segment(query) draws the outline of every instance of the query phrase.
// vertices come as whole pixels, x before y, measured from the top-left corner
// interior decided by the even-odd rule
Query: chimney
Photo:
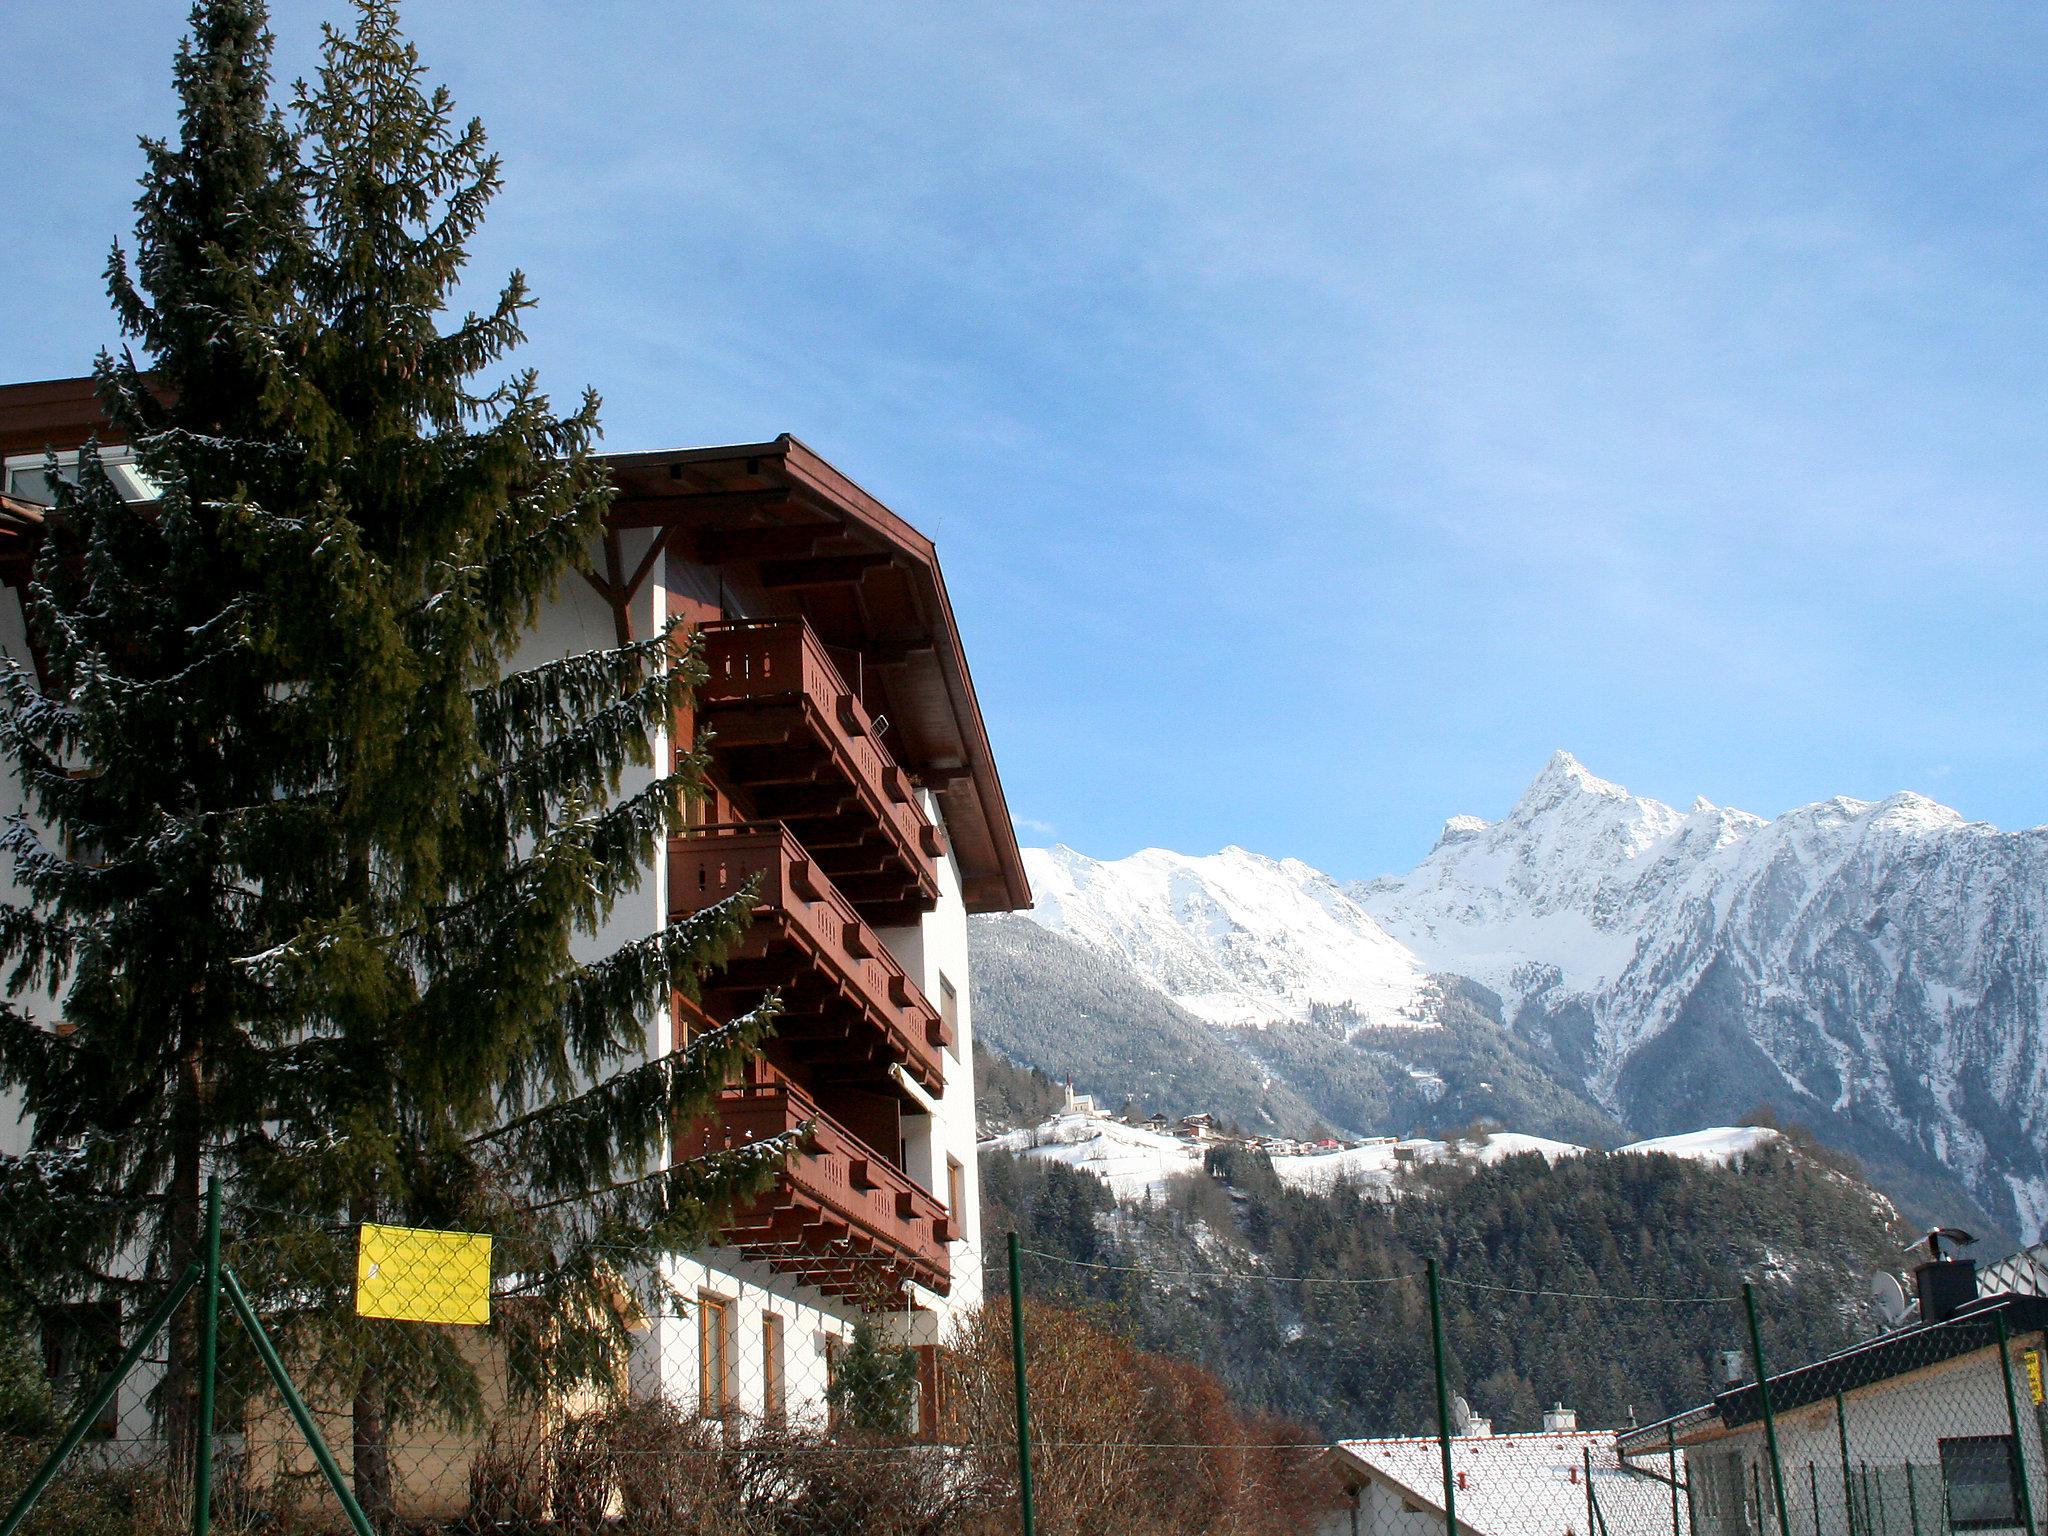
[[[1550,1433],[1572,1432],[1577,1430],[1576,1411],[1566,1408],[1560,1401],[1551,1409],[1545,1411],[1543,1419],[1543,1432]]]
[[[1913,1275],[1919,1306],[1920,1321],[1924,1324],[1943,1323],[1977,1298],[1976,1265],[1973,1259],[1949,1257],[1923,1263],[1914,1270]]]

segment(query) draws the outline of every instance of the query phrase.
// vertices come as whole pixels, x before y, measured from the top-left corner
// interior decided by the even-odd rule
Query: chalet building
[[[648,1023],[647,1050],[666,1053],[692,1029],[753,1005],[772,986],[786,1005],[777,1034],[712,1119],[678,1133],[678,1158],[816,1121],[817,1139],[768,1196],[736,1217],[724,1247],[677,1264],[674,1280],[699,1302],[686,1316],[651,1321],[634,1374],[711,1414],[796,1412],[822,1398],[830,1356],[861,1306],[882,1309],[929,1363],[952,1318],[981,1299],[967,915],[1027,907],[1027,880],[936,553],[929,539],[800,442],[786,435],[762,443],[609,456],[618,497],[585,581],[566,585],[529,636],[527,657],[564,655],[648,636],[674,617],[701,640],[710,679],[656,750],[657,761],[713,728],[711,779],[688,834],[671,840],[663,866],[615,912],[607,946],[642,934],[761,880],[752,930],[729,967],[708,980],[700,1009],[681,1002]],[[28,663],[21,599],[47,493],[44,450],[69,452],[104,427],[86,379],[1,386],[0,646]],[[137,501],[152,495],[146,480],[115,463],[116,478]]]

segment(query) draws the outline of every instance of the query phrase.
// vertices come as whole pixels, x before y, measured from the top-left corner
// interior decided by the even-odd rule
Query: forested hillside
[[[1283,1189],[1261,1155],[1228,1149],[1211,1154],[1209,1176],[1175,1180],[1163,1201],[1115,1208],[1097,1180],[1059,1165],[983,1156],[984,1230],[994,1236],[1014,1226],[1034,1255],[1025,1266],[1027,1288],[1046,1297],[1094,1303],[1139,1345],[1184,1354],[1218,1372],[1244,1407],[1296,1417],[1333,1436],[1428,1432],[1435,1420],[1424,1261],[1439,1258],[1453,1385],[1501,1430],[1532,1430],[1553,1400],[1577,1408],[1582,1425],[1620,1425],[1632,1411],[1642,1421],[1700,1400],[1711,1391],[1716,1352],[1745,1344],[1738,1294],[1745,1278],[1758,1282],[1767,1347],[1778,1361],[1810,1358],[1873,1330],[1864,1299],[1870,1272],[1898,1266],[1900,1237],[1889,1206],[1859,1182],[1780,1146],[1727,1170],[1660,1156],[1588,1157],[1547,1165],[1539,1156],[1512,1157],[1490,1168],[1448,1167],[1423,1175],[1427,1191],[1387,1204],[1344,1188],[1325,1196]]]

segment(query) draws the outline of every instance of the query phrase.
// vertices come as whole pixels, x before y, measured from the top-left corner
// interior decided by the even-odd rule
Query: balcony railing
[[[813,1135],[770,1192],[735,1214],[724,1234],[727,1243],[832,1294],[878,1300],[908,1279],[944,1295],[951,1285],[947,1241],[953,1236],[949,1215],[937,1199],[830,1117],[795,1085],[779,1081],[736,1085],[721,1092],[716,1119],[701,1120],[677,1140],[678,1158],[738,1147],[810,1124]]]
[[[875,723],[813,632],[801,619],[718,622],[700,627],[708,678],[696,693],[699,717],[711,730],[714,774],[755,819],[791,825],[818,863],[860,907],[883,909],[886,922],[904,921],[936,903],[940,835],[916,803],[909,780],[879,739]]]
[[[674,915],[692,914],[739,891],[751,878],[759,880],[752,927],[723,968],[705,979],[706,1004],[747,1007],[768,987],[780,988],[784,1010],[776,1036],[786,1049],[847,1068],[899,1064],[927,1093],[943,1092],[943,1049],[951,1043],[947,1024],[865,922],[786,827],[741,824],[709,826],[669,842],[669,906]]]

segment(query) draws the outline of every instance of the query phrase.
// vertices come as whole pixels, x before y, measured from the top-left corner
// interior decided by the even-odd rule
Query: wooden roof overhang
[[[758,589],[771,616],[802,616],[827,644],[859,652],[863,662],[862,694],[890,723],[888,745],[903,768],[938,797],[970,912],[1017,910],[1032,902],[1020,853],[935,550],[929,539],[795,438],[786,434],[764,443],[604,456],[617,487],[606,571],[593,583],[618,595],[648,576],[653,549],[630,574],[619,560],[618,531],[652,528],[669,555],[732,571],[736,580]],[[88,377],[0,385],[0,455],[72,448],[96,434],[114,440]],[[26,581],[42,531],[40,510],[9,501],[0,511],[0,578]]]
[[[670,557],[718,568],[762,610],[751,617],[803,617],[827,645],[860,654],[867,709],[888,719],[887,745],[905,771],[936,794],[971,913],[1028,908],[1032,897],[935,549],[926,537],[792,436],[758,444],[606,456],[618,493],[611,518],[615,529],[656,529]]]

